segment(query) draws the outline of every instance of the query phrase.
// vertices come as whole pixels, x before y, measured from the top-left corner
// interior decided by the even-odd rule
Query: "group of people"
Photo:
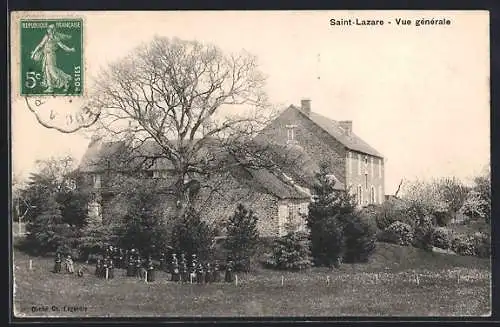
[[[103,254],[98,256],[96,260],[95,275],[99,278],[111,279],[115,277],[115,268],[125,269],[127,277],[137,277],[152,283],[156,279],[156,270],[170,274],[170,281],[186,283],[215,283],[223,281],[226,282],[233,282],[234,278],[234,264],[230,259],[222,268],[218,261],[212,262],[200,262],[195,254],[191,254],[189,261],[184,253],[177,254],[172,252],[169,259],[165,253],[159,253],[159,265],[153,261],[152,252],[145,256],[137,249],[124,250],[116,247],[109,246],[105,249]],[[61,272],[63,263],[67,272],[74,273],[74,266],[70,254],[63,261],[60,253],[57,253],[55,261],[55,272]],[[79,277],[84,274],[79,271]]]
[[[63,260],[61,253],[57,252],[56,255],[54,267],[54,272],[57,273],[61,273],[64,267],[64,272],[71,274],[75,272],[74,268],[74,264],[71,255],[67,255]]]
[[[192,255],[189,264],[182,252],[179,259],[176,254],[173,252],[170,264],[167,267],[165,260],[160,260],[160,268],[163,261],[163,269],[165,269],[171,274],[171,281],[176,282],[181,282],[186,283],[190,282],[203,283],[214,283],[221,281],[221,272],[222,270],[218,262],[212,264],[208,262],[206,263],[199,262],[195,254]],[[233,262],[229,260],[224,270],[224,282],[233,282],[234,266]]]

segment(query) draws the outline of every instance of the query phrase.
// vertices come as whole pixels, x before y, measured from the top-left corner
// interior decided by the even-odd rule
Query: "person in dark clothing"
[[[146,267],[147,271],[147,280],[148,282],[152,282],[155,281],[155,269],[153,261],[151,256],[149,256]]]
[[[103,263],[101,259],[97,259],[96,264],[96,268],[95,273],[96,277],[101,278],[103,277]]]
[[[175,253],[173,254],[172,255],[172,259],[170,267],[171,279],[171,281],[178,282],[180,281],[180,269],[178,261]]]
[[[205,271],[202,263],[198,263],[197,267],[196,268],[196,282],[199,284],[204,283],[205,279]]]
[[[205,275],[205,283],[212,283],[213,281],[213,269],[209,262],[208,264],[207,262],[206,266]]]
[[[54,268],[54,272],[56,273],[60,273],[62,269],[62,261],[61,254],[58,252],[56,255],[55,259]]]
[[[176,282],[180,281],[181,272],[180,271],[179,262],[175,253],[172,253],[172,260],[170,263],[170,269],[171,281]]]
[[[227,264],[225,274],[225,282],[232,283],[234,279],[234,265],[233,261],[229,260],[229,261]]]
[[[183,283],[188,283],[190,280],[190,275],[189,270],[185,261],[184,260],[181,264],[181,278]]]
[[[141,259],[140,256],[137,256],[135,260],[135,268],[136,276],[138,277],[142,277],[138,275],[140,271],[142,267],[143,269],[143,264]]]
[[[136,276],[135,263],[136,260],[134,254],[131,252],[128,259],[127,274],[128,277],[132,277]]]
[[[167,270],[166,257],[164,252],[163,251],[160,255],[159,262],[159,267],[160,271],[165,271]]]
[[[216,261],[213,270],[213,282],[215,282],[217,283],[221,281],[220,270],[220,266],[218,262],[219,261]]]
[[[189,270],[190,274],[194,276],[196,275],[198,267],[198,262],[195,254],[194,253],[191,257],[190,269]]]
[[[114,263],[112,258],[110,257],[109,257],[105,259],[105,268],[109,269],[108,270],[108,278],[110,279],[114,278]],[[104,270],[104,277],[106,277],[106,270]]]

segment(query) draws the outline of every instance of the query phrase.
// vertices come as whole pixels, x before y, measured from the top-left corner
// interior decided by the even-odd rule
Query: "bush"
[[[434,217],[427,215],[416,219],[416,226],[414,230],[414,234],[413,245],[418,248],[430,251],[432,248],[432,236]]]
[[[397,221],[401,221],[402,219],[405,208],[405,204],[402,200],[398,199],[391,198],[383,203],[381,206],[376,209],[375,214],[375,220],[378,228],[383,231],[387,228],[393,223]]]
[[[467,256],[474,256],[476,253],[476,243],[474,237],[474,236],[463,234],[458,234],[453,237],[451,243],[451,249],[456,253],[460,255]]]
[[[443,249],[449,249],[451,245],[451,232],[448,228],[442,227],[437,227],[432,230],[432,232],[431,241],[433,246]]]
[[[380,237],[383,241],[400,245],[405,246],[412,245],[414,237],[414,233],[412,227],[405,223],[399,222],[401,221],[396,221],[386,228]]]
[[[485,258],[490,257],[491,253],[491,239],[489,235],[484,233],[478,232],[474,234],[474,238],[475,254],[479,257]]]
[[[259,236],[257,225],[258,219],[255,215],[252,210],[248,210],[241,204],[239,204],[234,213],[229,219],[227,225],[227,237],[224,243],[224,246],[228,251],[235,265],[235,270],[240,271],[248,271],[250,268],[250,263],[251,259],[256,252]]]
[[[344,240],[345,250],[343,258],[343,261],[348,263],[361,262],[367,262],[371,254],[375,251],[376,245],[376,227],[369,223],[371,222],[369,217],[362,213],[353,216],[350,220],[345,222],[344,231]]]
[[[310,244],[307,233],[301,232],[289,232],[289,233],[275,241],[272,251],[265,261],[266,266],[284,270],[300,270],[308,268],[312,265],[312,259],[310,251]]]

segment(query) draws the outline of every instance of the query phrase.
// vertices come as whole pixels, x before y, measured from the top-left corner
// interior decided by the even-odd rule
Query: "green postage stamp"
[[[29,20],[21,20],[20,42],[21,54],[20,66],[21,74],[21,95],[25,96],[36,95],[59,95],[78,96],[83,94],[83,19],[31,19]]]

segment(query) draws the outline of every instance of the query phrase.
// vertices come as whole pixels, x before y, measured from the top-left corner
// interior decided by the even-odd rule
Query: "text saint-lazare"
[[[332,18],[331,20],[330,18],[330,25],[333,26],[341,26],[362,25],[384,25],[384,21],[382,20],[358,19],[360,18],[352,19],[336,19]]]

